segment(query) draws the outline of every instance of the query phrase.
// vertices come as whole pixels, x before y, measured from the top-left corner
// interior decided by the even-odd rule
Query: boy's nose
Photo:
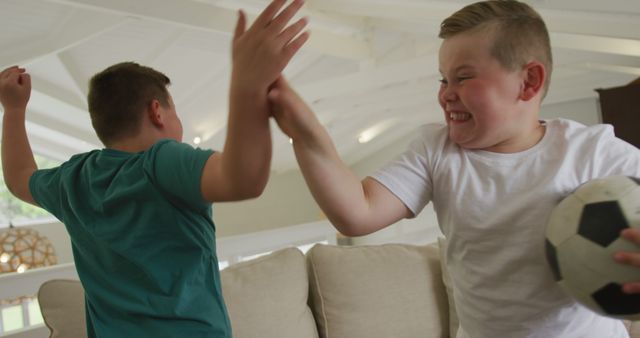
[[[450,87],[452,86],[450,86],[446,88],[442,88],[440,94],[440,99],[444,102],[451,102],[457,100],[457,94],[454,89]]]

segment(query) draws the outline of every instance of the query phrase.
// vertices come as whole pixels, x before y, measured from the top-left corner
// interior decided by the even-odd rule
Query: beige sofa
[[[351,247],[319,245],[312,248],[306,255],[294,248],[283,249],[253,260],[233,265],[221,272],[223,290],[235,338],[377,338],[454,337],[458,322],[450,305],[440,266],[438,243],[426,246],[416,246],[396,244]],[[78,281],[55,280],[43,284],[38,295],[43,315],[53,337],[85,337],[83,291]],[[634,332],[631,337],[640,337],[640,333]]]

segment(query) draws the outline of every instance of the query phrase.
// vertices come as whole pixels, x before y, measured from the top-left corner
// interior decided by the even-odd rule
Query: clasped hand
[[[12,66],[0,72],[0,101],[6,113],[17,110],[24,112],[30,97],[31,91],[31,81],[30,76],[25,69],[17,66]]]

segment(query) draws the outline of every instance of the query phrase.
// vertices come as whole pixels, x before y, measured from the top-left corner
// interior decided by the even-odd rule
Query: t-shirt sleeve
[[[414,216],[420,213],[424,207],[428,204],[432,197],[432,193],[433,187],[431,177],[430,162],[427,146],[430,142],[428,139],[433,136],[432,133],[437,131],[433,126],[429,125],[422,128],[419,137],[412,141],[407,150],[375,172],[371,177],[378,181],[388,189],[395,195],[410,209]]]
[[[176,198],[192,208],[200,210],[208,207],[211,204],[203,198],[201,190],[201,179],[204,167],[207,161],[213,152],[212,150],[206,150],[198,148],[194,148],[187,144],[181,143],[171,140],[164,140],[155,144],[147,154],[148,158],[145,161],[145,171],[149,175],[151,180],[162,191],[171,197]]]
[[[598,137],[593,138],[597,140],[596,149],[596,155],[594,160],[599,162],[598,167],[603,171],[598,173],[599,176],[620,175],[624,175],[636,177],[640,177],[640,149],[629,143],[615,136],[613,127],[609,125],[601,125],[596,129],[599,133]]]
[[[65,199],[62,194],[61,185],[61,167],[54,167],[56,168],[36,170],[29,179],[29,188],[32,196],[38,205],[52,214],[62,221],[61,216],[61,204]]]

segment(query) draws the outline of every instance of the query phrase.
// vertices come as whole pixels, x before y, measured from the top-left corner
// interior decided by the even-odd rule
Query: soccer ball
[[[615,251],[640,251],[640,247],[630,241],[619,236],[621,231],[626,228],[640,228],[640,179],[626,176],[610,176],[589,181],[585,183],[561,201],[552,211],[546,230],[546,255],[555,279],[565,291],[579,302],[598,313],[612,317],[634,320],[640,319],[640,295],[623,293],[621,286],[624,282],[640,281],[640,268],[616,262],[613,258]]]

